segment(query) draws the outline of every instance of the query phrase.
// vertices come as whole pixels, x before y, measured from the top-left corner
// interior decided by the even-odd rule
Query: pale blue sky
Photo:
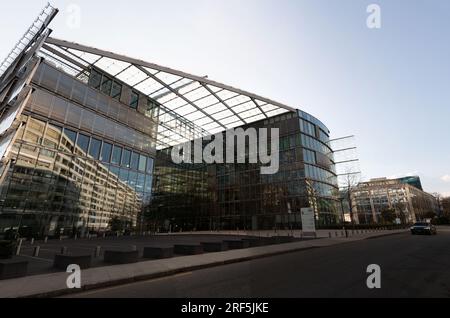
[[[252,0],[102,1],[82,0],[52,1],[61,11],[53,24],[53,36],[98,47],[200,75],[265,96],[304,110],[321,119],[330,129],[333,137],[355,134],[364,178],[400,176],[412,173],[420,175],[426,191],[437,191],[450,195],[450,40],[450,0],[392,0],[386,1],[338,0]],[[28,0],[2,2],[2,11],[15,14],[3,14],[0,23],[1,34],[0,57],[5,56],[37,14],[46,1]],[[366,7],[373,2],[379,4],[382,11],[382,29],[368,29]],[[81,7],[81,26],[77,29],[71,29],[67,23],[67,6],[73,3]]]

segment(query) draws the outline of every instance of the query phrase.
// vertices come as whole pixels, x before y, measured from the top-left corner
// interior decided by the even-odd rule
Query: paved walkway
[[[180,257],[168,259],[147,261],[131,264],[100,267],[83,270],[81,274],[82,289],[87,290],[161,277],[194,270],[276,255],[313,248],[317,248],[383,236],[403,233],[407,230],[395,230],[374,232],[356,235],[348,238],[342,237],[336,237],[274,245],[222,252]],[[67,272],[31,276],[10,280],[0,281],[0,298],[25,297],[45,297],[62,295],[81,290],[69,290],[66,285],[66,281],[69,275]]]

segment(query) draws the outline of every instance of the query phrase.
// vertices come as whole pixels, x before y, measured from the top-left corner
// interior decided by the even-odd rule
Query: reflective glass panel
[[[114,146],[113,153],[111,161],[114,164],[120,165],[122,153],[122,148],[118,146]]]
[[[146,170],[147,174],[152,174],[153,172],[153,159],[149,157],[147,159],[147,163]]]
[[[130,164],[131,169],[137,170],[138,169],[139,159],[139,154],[134,152],[132,153],[131,162],[131,166]]]
[[[112,79],[106,76],[103,76],[103,82],[102,80],[101,90],[104,94],[109,95],[111,94],[112,83]]]
[[[122,89],[122,85],[116,82],[113,82],[111,94],[111,97],[117,100],[119,100],[121,95]]]
[[[139,158],[139,170],[141,171],[145,171],[146,163],[146,157],[142,155],[140,155]]]
[[[87,154],[89,145],[89,137],[85,135],[81,134],[80,133],[77,140],[77,144],[83,151],[83,152]]]
[[[126,149],[123,152],[122,160],[121,164],[124,168],[125,167],[129,168],[130,166],[131,151],[130,151]]]
[[[90,157],[91,155],[94,159],[98,159],[100,154],[101,142],[102,141],[94,138],[93,139],[92,137],[90,146],[89,151]]]
[[[104,142],[103,145],[101,153],[100,160],[104,162],[109,162],[111,156],[112,150],[112,145],[108,143]]]
[[[131,95],[130,106],[131,108],[136,109],[137,109],[139,96],[137,92],[132,91]]]
[[[89,85],[94,88],[97,89],[99,89],[101,85],[102,75],[98,72],[92,68],[89,81]]]

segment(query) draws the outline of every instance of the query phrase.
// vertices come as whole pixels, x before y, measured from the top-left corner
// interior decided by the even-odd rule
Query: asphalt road
[[[310,250],[239,263],[195,271],[174,276],[87,292],[69,296],[72,297],[116,297],[159,298],[163,297],[176,298],[208,298],[223,297],[227,298],[282,297],[294,298],[301,297],[450,297],[450,230],[442,231],[436,236],[415,236],[404,234],[366,240],[335,246]],[[381,289],[368,289],[366,282],[368,276],[366,272],[368,264],[378,264],[381,268]]]

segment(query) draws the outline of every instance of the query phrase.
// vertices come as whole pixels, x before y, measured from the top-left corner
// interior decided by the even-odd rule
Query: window
[[[119,175],[119,179],[126,184],[128,184],[128,182],[129,170],[125,169],[121,168],[123,169],[120,169]]]
[[[114,164],[120,165],[122,153],[122,148],[118,146],[114,146],[113,151],[113,153],[111,161]]]
[[[87,154],[89,145],[89,137],[85,135],[81,134],[80,133],[77,140],[77,144],[83,151],[83,152]]]
[[[140,192],[144,192],[145,180],[145,175],[139,172],[136,184],[136,191]]]
[[[146,179],[144,191],[147,193],[151,193],[152,187],[152,176],[147,176]]]
[[[139,161],[139,154],[134,152],[133,152],[131,158],[131,169],[137,170],[138,169]]]
[[[90,156],[97,160],[99,158],[101,145],[101,140],[100,140],[93,138],[91,140],[89,151]]]
[[[96,70],[92,69],[91,72],[89,82],[89,86],[90,86],[96,89],[99,89],[101,85],[102,76],[101,73],[97,72]]]
[[[114,98],[112,99],[120,100],[122,89],[122,85],[114,81],[112,85],[111,97]]]
[[[130,107],[134,109],[137,109],[138,105],[139,95],[134,90],[133,92],[132,90],[131,95]]]
[[[66,128],[64,129],[64,133],[70,141],[74,144],[75,144],[76,138],[76,134],[77,136],[76,132]]]
[[[305,149],[303,151],[304,157],[304,161],[308,163],[316,164],[316,157],[315,152]]]
[[[122,160],[121,164],[124,168],[125,167],[129,168],[130,166],[131,151],[125,149],[123,152]]]
[[[159,114],[159,108],[157,104],[153,101],[149,99],[147,101],[147,105],[146,116],[150,118],[158,118]]]
[[[101,90],[104,94],[109,95],[111,94],[112,83],[112,79],[106,76],[103,76],[102,84],[101,86]]]
[[[145,171],[146,163],[146,157],[142,155],[140,155],[139,158],[139,170],[141,171]]]
[[[134,191],[136,187],[137,173],[138,172],[131,171],[129,173],[128,184]]]
[[[112,150],[112,145],[108,143],[104,142],[103,145],[101,153],[100,160],[104,162],[109,162],[111,156]]]
[[[153,159],[149,157],[148,156],[147,161],[146,170],[147,174],[152,174],[153,172]]]

